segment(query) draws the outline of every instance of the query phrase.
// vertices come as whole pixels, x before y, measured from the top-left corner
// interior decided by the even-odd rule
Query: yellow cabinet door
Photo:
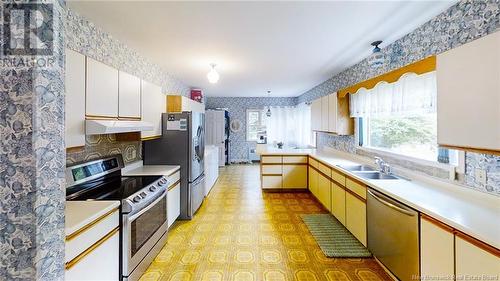
[[[330,179],[326,177],[321,174],[319,174],[318,179],[318,198],[325,208],[327,208],[331,213],[331,194],[330,189],[331,191],[330,183]]]
[[[500,257],[496,256],[492,253],[475,245],[456,235],[455,238],[455,257],[456,275],[458,278],[468,276],[489,276],[495,278],[497,277],[500,271]]]
[[[345,207],[346,208],[345,200],[346,198],[346,191],[340,186],[334,182],[332,182],[331,185],[331,195],[332,213],[345,227],[346,221],[345,223],[346,219],[345,217],[346,213]]]
[[[420,236],[421,276],[424,278],[432,276],[444,280],[449,276],[454,276],[454,238],[453,229],[428,219],[422,215],[421,219],[420,230]]]
[[[313,195],[317,198],[318,197],[317,193],[318,189],[318,173],[315,169],[310,166],[309,169],[309,179],[308,177],[309,185],[309,189]]]
[[[346,206],[346,227],[363,245],[367,246],[367,240],[366,217],[366,204],[362,201],[350,193],[346,193],[346,198],[345,202]]]
[[[278,189],[282,188],[282,176],[280,175],[276,176],[262,176],[262,189]]]
[[[296,189],[307,189],[307,165],[282,165],[283,177],[283,188]]]

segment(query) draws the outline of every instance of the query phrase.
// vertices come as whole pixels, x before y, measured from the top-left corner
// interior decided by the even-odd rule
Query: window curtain
[[[419,75],[412,73],[406,73],[397,81],[393,83],[381,82],[372,89],[368,90],[364,88],[359,89],[356,93],[350,95],[350,113],[351,117],[385,116],[398,114],[402,115],[411,114],[432,113],[436,113],[436,100],[437,94],[436,75],[435,71]]]
[[[296,147],[304,147],[310,145],[311,140],[310,121],[310,106],[303,103],[295,107],[286,106],[284,107],[270,107],[271,112],[271,116],[265,119],[268,143],[272,144],[274,143],[283,142],[285,146]],[[263,112],[267,112],[265,108]]]

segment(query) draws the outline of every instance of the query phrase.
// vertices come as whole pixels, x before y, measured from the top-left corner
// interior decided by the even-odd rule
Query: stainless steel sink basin
[[[359,165],[338,165],[338,167],[342,168],[349,171],[375,171],[375,169],[370,167],[371,166]]]
[[[354,172],[354,174],[358,176],[366,179],[385,180],[398,179],[398,177],[391,175],[386,174],[375,171],[371,172]]]

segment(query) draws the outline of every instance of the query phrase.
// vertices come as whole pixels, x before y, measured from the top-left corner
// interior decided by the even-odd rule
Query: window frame
[[[249,114],[252,112],[258,112],[259,118],[258,116],[260,126],[262,127],[264,126],[263,121],[263,110],[261,109],[255,108],[251,108],[246,110],[245,127],[245,138],[247,142],[257,142],[259,138],[253,139],[252,140],[249,136],[250,131],[249,129],[250,125],[249,120]]]
[[[365,135],[369,135],[369,128],[363,118],[356,117],[355,120],[355,137],[356,149],[364,151],[371,154],[375,154],[399,159],[416,163],[416,164],[428,166],[448,170],[450,173],[450,179],[452,174],[454,175],[455,172],[463,173],[465,170],[465,153],[462,151],[458,151],[457,160],[457,164],[447,163],[440,163],[437,159],[434,161],[426,159],[419,158],[412,156],[407,155],[380,148],[369,146],[364,146],[367,136]],[[365,126],[367,131],[365,133]]]

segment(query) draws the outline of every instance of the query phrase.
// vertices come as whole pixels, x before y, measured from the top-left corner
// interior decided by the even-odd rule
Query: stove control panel
[[[165,177],[161,177],[161,178],[130,196],[126,199],[122,201],[122,211],[126,213],[134,213],[141,209],[142,209],[152,202],[154,201],[166,191],[168,187],[168,181]]]

